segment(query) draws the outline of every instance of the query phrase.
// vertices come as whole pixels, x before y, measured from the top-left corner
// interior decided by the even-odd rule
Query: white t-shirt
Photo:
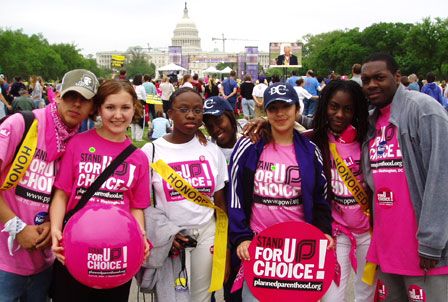
[[[193,85],[189,82],[185,82],[184,84],[179,87],[182,88],[186,88],[184,87],[193,88]]]
[[[268,86],[267,85],[263,83],[260,83],[255,86],[254,86],[253,90],[252,95],[258,98],[263,98],[264,91],[265,91]]]
[[[312,96],[308,91],[301,86],[294,86],[294,90],[295,89],[297,93],[299,98],[300,108],[299,113],[302,114],[304,109],[304,101],[303,103],[304,98],[310,99]]]
[[[213,194],[223,188],[228,178],[226,159],[218,146],[213,143],[208,142],[206,146],[202,145],[196,137],[184,144],[174,144],[169,142],[162,137],[154,141],[155,150],[154,155],[154,160],[152,160],[153,149],[150,143],[143,146],[142,151],[147,155],[150,162],[155,162],[160,159],[164,160],[169,166],[175,170],[194,187],[207,196],[213,201]],[[195,204],[191,201],[185,199],[168,185],[160,176],[157,172],[153,171],[152,182],[156,200],[156,207],[163,210],[172,222],[183,228],[196,228],[209,222],[213,215],[214,211],[212,209]]]
[[[175,90],[173,85],[171,83],[167,82],[162,82],[159,87],[162,92],[161,99],[166,101],[169,100],[169,99],[171,95]]]
[[[146,101],[146,91],[143,85],[137,85],[139,86],[134,86],[136,94],[137,94],[137,99],[139,100]]]

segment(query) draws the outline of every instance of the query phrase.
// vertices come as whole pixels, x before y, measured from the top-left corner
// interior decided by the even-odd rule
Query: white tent
[[[170,63],[170,64],[163,66],[158,69],[158,71],[186,71],[186,69],[180,66],[173,63]]]
[[[211,66],[209,67],[203,71],[203,73],[208,74],[216,74],[221,72],[215,68],[217,67]]]
[[[232,70],[228,65],[227,67],[220,71],[219,72],[219,73],[224,74],[229,74]]]

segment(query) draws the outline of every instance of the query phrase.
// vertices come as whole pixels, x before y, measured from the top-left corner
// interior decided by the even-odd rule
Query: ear
[[[395,74],[395,79],[397,83],[401,83],[401,71],[399,70],[397,70]]]
[[[56,92],[55,99],[55,101],[58,105],[62,100],[60,92]]]

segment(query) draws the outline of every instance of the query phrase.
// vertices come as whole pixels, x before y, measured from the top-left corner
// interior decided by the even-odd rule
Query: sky
[[[190,18],[196,23],[203,51],[222,50],[222,41],[212,41],[213,36],[219,38],[224,34],[227,39],[225,47],[227,52],[236,52],[243,51],[245,46],[258,46],[261,51],[268,51],[269,42],[293,42],[299,40],[306,34],[316,34],[341,29],[360,28],[361,30],[375,23],[384,22],[393,22],[414,23],[421,22],[423,18],[448,17],[448,0],[382,0],[368,1],[364,0],[314,1],[287,0],[274,1],[227,0],[223,1],[189,0],[187,4]],[[41,33],[50,43],[74,43],[83,55],[94,54],[101,51],[123,51],[133,46],[156,48],[169,46],[176,25],[183,17],[184,0],[46,0],[23,0],[19,1],[2,1],[0,12],[0,28],[13,30],[22,29],[26,35]]]

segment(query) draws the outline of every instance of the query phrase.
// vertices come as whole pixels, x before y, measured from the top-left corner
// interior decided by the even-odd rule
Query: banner
[[[302,222],[285,222],[270,227],[254,237],[249,248],[250,260],[244,262],[244,275],[246,282],[252,293],[256,298],[264,302],[289,301],[316,302],[323,296],[330,286],[334,276],[336,259],[333,251],[327,250],[328,241],[323,233],[312,225]]]
[[[111,67],[123,67],[126,57],[122,55],[112,55],[111,58]]]
[[[160,96],[156,95],[148,94],[147,97],[146,102],[147,104],[162,105],[162,100]]]
[[[212,275],[209,290],[207,291],[212,292],[217,291],[221,289],[223,285],[225,271],[227,247],[228,218],[226,213],[220,208],[214,205],[208,196],[203,194],[197,190],[186,180],[161,159],[156,162],[151,164],[151,168],[156,172],[174,189],[186,199],[198,205],[214,209],[216,216],[216,229],[215,234],[213,258]]]

